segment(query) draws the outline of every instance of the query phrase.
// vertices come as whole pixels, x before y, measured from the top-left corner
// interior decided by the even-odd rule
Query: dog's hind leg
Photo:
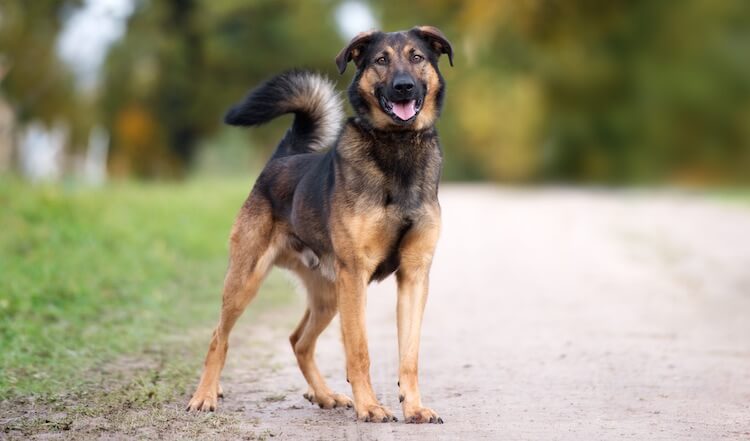
[[[228,340],[230,332],[239,317],[255,296],[260,285],[275,259],[278,249],[275,243],[273,223],[269,205],[261,198],[251,198],[242,210],[233,227],[230,242],[230,261],[225,279],[220,320],[213,333],[200,382],[188,405],[186,410],[214,411],[217,406],[217,399],[221,391],[219,384],[219,377],[225,362],[228,348]]]
[[[296,272],[307,290],[308,300],[308,307],[299,325],[290,337],[290,341],[302,373],[308,383],[308,392],[303,395],[312,403],[318,404],[321,408],[328,409],[345,406],[352,407],[353,403],[349,397],[331,391],[319,371],[314,358],[316,342],[320,334],[330,323],[337,311],[337,301],[333,283],[327,280],[317,273],[306,269],[302,269]]]

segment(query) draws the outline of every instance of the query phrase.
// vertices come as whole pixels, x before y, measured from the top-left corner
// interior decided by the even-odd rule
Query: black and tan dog
[[[405,421],[443,423],[436,412],[422,405],[417,378],[421,323],[428,290],[428,276],[441,224],[437,193],[442,157],[435,125],[443,102],[444,82],[437,65],[439,56],[447,53],[452,65],[452,47],[437,28],[425,26],[402,32],[386,33],[375,31],[359,34],[337,55],[336,62],[342,74],[351,60],[358,69],[347,94],[356,114],[341,127],[343,107],[331,83],[317,75],[301,71],[286,72],[255,89],[226,115],[227,124],[248,126],[262,124],[284,113],[295,113],[295,120],[259,177],[233,226],[230,242],[230,261],[224,284],[220,323],[214,332],[199,385],[188,405],[189,410],[214,410],[221,392],[219,377],[225,361],[230,331],[273,265],[288,268],[300,278],[307,291],[308,307],[290,340],[300,368],[310,387],[305,397],[324,408],[354,405],[359,420],[385,422],[397,420],[389,410],[378,402],[371,386],[365,319],[366,290],[369,283],[396,273],[398,288],[397,312],[399,355],[399,389]],[[355,401],[329,390],[314,361],[315,340],[339,311],[349,380]]]

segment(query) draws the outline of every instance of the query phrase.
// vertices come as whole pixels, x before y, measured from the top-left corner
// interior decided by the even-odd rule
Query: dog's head
[[[349,61],[355,62],[357,71],[349,90],[349,98],[355,112],[376,128],[390,130],[421,130],[432,126],[439,115],[442,104],[444,89],[444,81],[438,66],[438,60],[441,54],[447,54],[451,65],[453,56],[451,44],[439,29],[429,26],[419,26],[406,31],[387,33],[376,31],[360,33],[337,55],[336,62],[340,73],[344,72]]]

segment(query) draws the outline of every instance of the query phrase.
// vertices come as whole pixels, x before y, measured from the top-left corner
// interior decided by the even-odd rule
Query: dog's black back
[[[284,113],[295,113],[294,123],[282,140],[258,179],[253,192],[264,195],[271,205],[274,218],[285,225],[296,247],[306,247],[322,260],[333,260],[343,251],[334,249],[331,230],[336,227],[336,213],[354,209],[361,211],[377,207],[386,209],[389,233],[385,245],[388,251],[369,279],[380,280],[398,269],[400,240],[421,214],[420,208],[429,202],[436,205],[442,155],[434,123],[439,115],[444,95],[444,81],[438,67],[439,53],[452,53],[445,38],[417,27],[407,32],[390,33],[374,32],[359,35],[336,59],[342,72],[348,60],[356,63],[357,71],[349,89],[349,98],[356,113],[340,128],[342,117],[341,103],[330,82],[315,74],[295,70],[277,76],[250,92],[246,99],[228,112],[225,122],[235,125],[255,125],[264,123]],[[398,80],[411,87],[398,89]]]
[[[419,27],[406,32],[386,33],[373,31],[356,36],[335,59],[341,73],[352,60],[358,68],[348,94],[356,115],[342,126],[342,106],[331,84],[320,76],[296,70],[277,76],[250,93],[245,101],[228,111],[226,122],[238,125],[257,125],[285,113],[295,113],[294,122],[262,172],[234,224],[230,235],[229,260],[222,297],[221,317],[212,338],[200,382],[188,405],[188,410],[215,411],[222,390],[218,382],[227,355],[229,332],[273,265],[285,267],[298,276],[307,293],[307,309],[289,340],[309,389],[304,397],[323,408],[354,407],[359,421],[397,421],[390,411],[378,401],[371,385],[365,321],[366,284],[395,272],[398,286],[399,395],[407,423],[443,423],[435,411],[422,405],[417,383],[419,334],[427,294],[429,273],[441,228],[440,208],[437,197],[442,157],[434,124],[440,111],[445,86],[436,61],[441,53],[453,57],[450,45],[437,28]],[[355,400],[329,390],[313,359],[316,339],[338,312],[347,362],[346,373]]]

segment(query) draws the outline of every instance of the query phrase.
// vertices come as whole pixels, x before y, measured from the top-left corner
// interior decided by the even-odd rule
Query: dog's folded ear
[[[453,66],[453,50],[451,45],[446,36],[438,28],[431,26],[418,26],[411,29],[411,31],[417,34],[421,38],[427,41],[432,49],[439,55],[444,54],[448,55],[450,65]]]
[[[341,50],[335,59],[340,74],[343,74],[349,61],[353,61],[357,64],[359,64],[359,58],[362,54],[365,48],[373,39],[376,35],[382,32],[375,30],[364,32],[358,34],[350,41],[348,45]]]

